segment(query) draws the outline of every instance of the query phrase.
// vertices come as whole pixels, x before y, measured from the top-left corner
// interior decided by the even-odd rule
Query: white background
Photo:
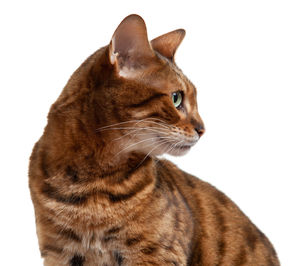
[[[71,74],[87,56],[108,43],[115,29],[123,18],[132,13],[138,13],[145,19],[150,39],[177,28],[185,28],[187,34],[177,54],[177,63],[198,88],[199,111],[205,122],[207,131],[196,147],[185,157],[172,158],[181,168],[211,183],[230,196],[252,220],[273,242],[283,266],[299,265],[299,229],[300,127],[300,14],[299,1],[282,0],[220,1],[172,1],[8,1],[0,3],[0,74],[1,94],[0,98],[1,134],[0,143],[1,161],[0,174],[1,204],[0,235],[1,265],[41,265],[35,231],[34,215],[29,193],[27,172],[29,156],[34,143],[38,140],[46,123],[46,116],[50,106],[56,99]]]

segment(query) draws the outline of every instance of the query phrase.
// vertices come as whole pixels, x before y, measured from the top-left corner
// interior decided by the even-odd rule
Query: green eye
[[[180,106],[182,103],[183,97],[183,93],[181,91],[177,91],[177,92],[172,93],[172,99],[173,103],[176,108],[180,107]]]

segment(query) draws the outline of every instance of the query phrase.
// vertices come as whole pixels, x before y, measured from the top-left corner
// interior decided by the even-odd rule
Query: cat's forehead
[[[163,63],[163,67],[160,68],[156,74],[156,79],[151,79],[153,83],[157,85],[161,88],[165,88],[166,90],[170,90],[171,92],[178,91],[182,91],[187,95],[193,96],[196,95],[196,89],[194,85],[192,83],[184,74],[181,69],[179,69],[177,65],[162,56],[158,54],[158,56]]]

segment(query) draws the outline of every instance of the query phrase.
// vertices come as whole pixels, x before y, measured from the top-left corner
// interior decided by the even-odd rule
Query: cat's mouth
[[[197,141],[189,143],[188,143],[185,141],[171,142],[173,141],[166,141],[164,144],[164,152],[162,153],[166,153],[175,156],[180,156],[186,154],[191,148],[191,147],[195,145]],[[158,135],[158,139],[162,139],[159,137]]]
[[[171,155],[178,156],[186,154],[190,149],[193,145],[180,145],[172,147],[169,151],[166,152]]]

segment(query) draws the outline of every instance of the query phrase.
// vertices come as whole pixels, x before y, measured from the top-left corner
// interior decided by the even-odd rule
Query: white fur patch
[[[115,50],[115,38],[113,37],[111,41],[111,44],[109,48],[109,54],[110,54],[109,56],[111,64],[115,64],[116,62],[116,58],[118,55],[119,54],[114,52]]]
[[[125,67],[124,67],[120,69],[118,73],[119,75],[120,76],[124,78],[132,78],[136,76],[136,74],[135,70]]]

